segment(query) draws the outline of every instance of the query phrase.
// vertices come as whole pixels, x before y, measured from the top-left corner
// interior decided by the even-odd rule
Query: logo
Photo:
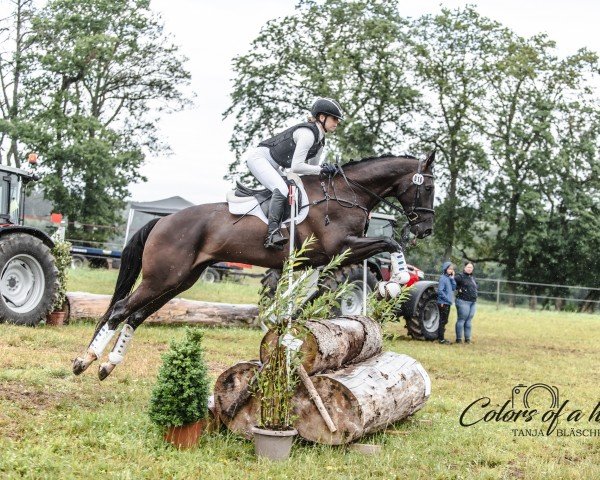
[[[542,383],[536,383],[531,385],[519,384],[512,388],[510,399],[500,403],[493,404],[490,397],[482,397],[470,403],[462,412],[459,418],[460,425],[464,427],[470,427],[477,424],[494,423],[505,423],[512,426],[511,431],[514,436],[575,436],[600,437],[600,428],[576,428],[586,421],[600,427],[600,401],[591,409],[573,408],[569,399],[561,399],[558,387]]]

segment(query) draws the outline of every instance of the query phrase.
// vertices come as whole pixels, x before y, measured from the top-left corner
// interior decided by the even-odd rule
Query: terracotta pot
[[[206,425],[206,420],[204,419],[197,422],[190,424],[168,428],[164,436],[165,441],[170,442],[179,449],[187,449],[193,447],[197,444],[199,437],[201,436]]]
[[[285,460],[289,457],[294,437],[298,432],[296,429],[280,431],[263,429],[253,426],[252,431],[254,435],[255,451],[257,456],[267,458],[274,461],[281,461]]]
[[[60,326],[64,325],[65,320],[67,316],[67,312],[65,311],[54,311],[50,313],[49,313],[46,318],[46,325],[53,326]]]

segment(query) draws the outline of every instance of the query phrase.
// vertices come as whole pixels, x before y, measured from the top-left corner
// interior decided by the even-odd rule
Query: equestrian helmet
[[[317,118],[320,113],[327,115],[332,116],[342,121],[343,116],[341,107],[338,102],[330,98],[320,98],[316,100],[311,109],[311,113],[313,117]]]

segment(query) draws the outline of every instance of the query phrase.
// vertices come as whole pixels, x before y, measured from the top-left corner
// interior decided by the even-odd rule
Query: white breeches
[[[410,277],[403,252],[395,252],[390,254],[391,260],[391,276],[390,280],[394,280],[403,285],[407,283],[410,279]]]
[[[248,151],[243,157],[250,171],[262,185],[271,191],[279,190],[282,195],[287,196],[288,188],[286,183],[278,171],[271,163],[269,160],[269,151],[267,147],[258,147]]]

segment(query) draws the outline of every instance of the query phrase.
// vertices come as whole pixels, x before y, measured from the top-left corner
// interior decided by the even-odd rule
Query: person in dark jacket
[[[442,274],[439,280],[437,303],[440,314],[438,332],[438,342],[442,344],[449,345],[452,343],[444,338],[446,323],[447,325],[450,310],[450,306],[454,303],[453,293],[456,288],[456,283],[454,279],[454,268],[451,262],[444,262],[442,266]]]
[[[478,293],[478,286],[473,275],[474,264],[470,262],[466,262],[463,272],[456,276],[457,294],[456,299],[457,319],[455,328],[456,334],[456,343],[462,343],[463,339],[463,332],[465,343],[471,343],[472,328],[471,323],[476,310],[476,304]]]

